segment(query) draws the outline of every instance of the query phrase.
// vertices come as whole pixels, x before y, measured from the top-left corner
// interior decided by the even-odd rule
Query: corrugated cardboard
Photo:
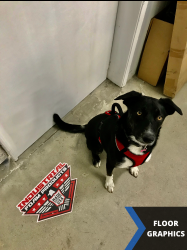
[[[155,18],[154,17],[151,21],[149,28],[150,30],[147,41],[145,46],[140,65],[138,73],[138,77],[154,86],[156,86],[161,74],[162,70],[167,59],[170,47],[171,40],[173,28],[173,24],[168,23]]]
[[[185,82],[187,82],[187,2],[185,1],[177,1],[177,6],[173,31],[170,50],[168,63],[166,76],[164,88],[164,93],[165,95],[170,97],[174,97],[177,92],[181,89]]]

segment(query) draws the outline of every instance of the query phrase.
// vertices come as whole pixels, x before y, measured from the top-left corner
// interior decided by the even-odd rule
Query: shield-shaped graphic
[[[71,180],[71,175],[70,166],[65,163],[59,163],[32,191],[16,206],[24,215],[38,215],[38,219],[37,222],[51,218],[55,216],[58,216],[63,214],[72,212],[74,196],[76,187],[77,179]]]

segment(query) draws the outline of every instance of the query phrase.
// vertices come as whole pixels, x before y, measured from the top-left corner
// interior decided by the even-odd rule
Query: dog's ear
[[[141,93],[134,91],[133,91],[126,93],[126,94],[119,96],[113,100],[123,100],[123,103],[127,106],[136,100],[136,99],[141,97],[142,95]]]
[[[168,115],[172,115],[176,110],[180,115],[184,115],[183,114],[181,110],[171,99],[167,98],[160,98],[159,101],[161,105],[162,103],[162,107],[163,105]]]

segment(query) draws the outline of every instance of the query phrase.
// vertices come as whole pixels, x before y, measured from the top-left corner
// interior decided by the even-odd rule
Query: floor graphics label
[[[127,211],[134,221],[138,228],[135,234],[125,249],[126,250],[130,250],[149,249],[153,250],[164,249],[174,250],[178,249],[183,250],[187,249],[187,207],[126,207]]]

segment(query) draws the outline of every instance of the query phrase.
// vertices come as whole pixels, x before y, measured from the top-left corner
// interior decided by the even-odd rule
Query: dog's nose
[[[154,135],[150,133],[146,133],[148,134],[144,134],[143,139],[144,142],[150,144],[148,143],[152,143],[155,139]]]

